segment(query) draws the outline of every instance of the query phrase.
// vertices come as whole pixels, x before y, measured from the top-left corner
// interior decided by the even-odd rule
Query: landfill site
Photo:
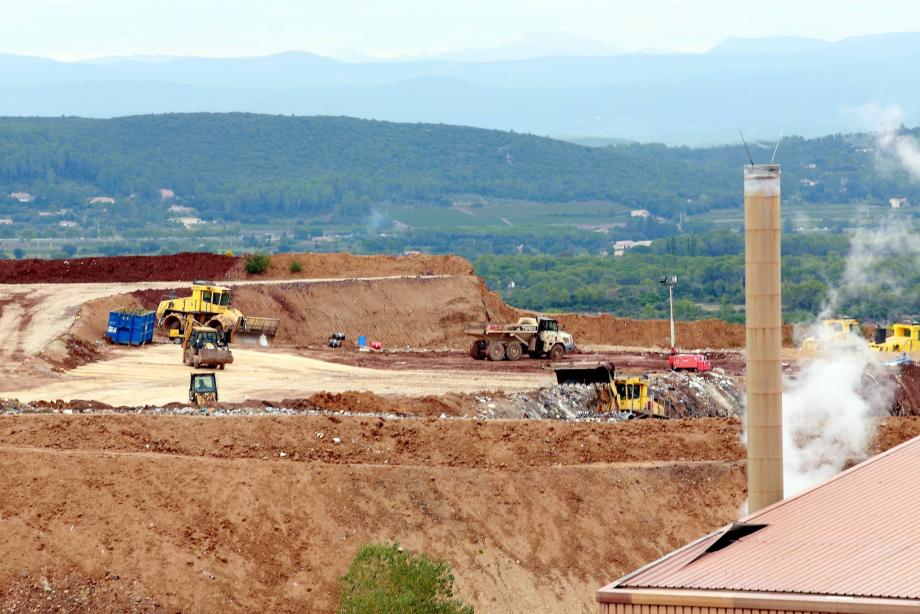
[[[597,314],[535,314],[509,307],[476,276],[468,261],[452,256],[274,255],[264,273],[248,274],[242,257],[198,253],[47,261],[0,261],[0,329],[3,333],[0,392],[0,611],[335,611],[341,578],[360,544],[392,541],[450,562],[461,599],[483,612],[594,612],[598,587],[738,518],[748,496],[743,437],[745,326],[713,320],[676,323],[677,355],[667,321],[635,321]],[[894,387],[864,449],[846,460],[847,467],[920,434],[920,370],[906,356],[887,365]],[[820,346],[803,344],[789,326],[783,328],[782,371],[787,379],[806,373]],[[119,317],[129,322],[124,341]]]

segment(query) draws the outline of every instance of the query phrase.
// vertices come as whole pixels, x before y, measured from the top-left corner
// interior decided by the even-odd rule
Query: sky
[[[585,39],[604,49],[702,52],[728,37],[798,36],[831,40],[869,34],[920,29],[920,3],[915,0],[773,0],[769,2],[742,2],[730,0],[427,0],[0,0],[0,52],[73,60],[112,56],[147,55],[188,55],[225,57],[266,55],[284,51],[308,51],[345,59],[431,56],[452,51],[501,47],[529,36],[530,47],[544,45],[546,55],[566,48],[566,41]]]

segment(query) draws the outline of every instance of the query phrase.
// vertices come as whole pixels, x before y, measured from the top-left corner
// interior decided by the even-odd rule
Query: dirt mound
[[[198,279],[225,279],[228,273],[238,262],[237,258],[221,255],[195,252],[160,256],[136,256],[100,257],[57,260],[30,259],[24,260],[0,260],[0,284],[50,283],[134,282],[139,281],[190,281]]]
[[[916,416],[893,416],[882,419],[875,437],[871,450],[871,454],[876,454],[884,451],[920,435],[920,417]]]
[[[245,258],[241,256],[226,278],[234,280],[283,279],[310,279],[368,277],[433,275],[473,275],[474,271],[470,263],[463,258],[456,256],[443,256],[422,254],[399,256],[385,255],[362,256],[345,253],[286,253],[271,255],[269,268],[263,273],[251,274],[245,273]],[[291,267],[294,262],[299,263],[300,271],[292,272]]]
[[[456,277],[329,281],[318,283],[291,283],[240,286],[234,290],[233,303],[245,314],[272,316],[282,318],[275,344],[302,346],[326,344],[331,333],[340,331],[346,333],[346,347],[354,347],[359,335],[382,342],[385,348],[466,348],[469,340],[462,332],[469,323],[486,319],[485,309],[478,291],[479,280],[471,275]]]
[[[597,586],[735,518],[745,495],[736,423],[722,421],[610,424],[519,423],[416,419],[388,420],[346,418],[178,418],[147,416],[57,416],[0,417],[0,510],[5,536],[0,542],[0,608],[61,603],[62,609],[102,611],[144,610],[158,605],[168,611],[335,611],[339,580],[360,544],[396,539],[412,551],[448,559],[453,567],[462,598],[481,611],[594,611]],[[611,465],[618,458],[636,459],[635,464]],[[700,462],[681,462],[685,454]]]
[[[895,379],[897,385],[894,402],[890,413],[894,416],[920,416],[920,366],[913,364],[899,366]]]

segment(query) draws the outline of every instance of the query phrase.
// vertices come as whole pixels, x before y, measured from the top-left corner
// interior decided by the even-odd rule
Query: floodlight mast
[[[674,316],[673,293],[674,286],[676,286],[678,282],[678,277],[675,275],[666,275],[659,280],[659,283],[668,287],[669,293],[670,328],[670,341],[672,353],[676,348]]]

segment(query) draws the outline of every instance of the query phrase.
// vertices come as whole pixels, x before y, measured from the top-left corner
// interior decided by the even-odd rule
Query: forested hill
[[[459,195],[555,202],[609,200],[675,219],[680,213],[739,206],[741,185],[740,167],[747,158],[741,146],[697,149],[632,144],[594,149],[543,137],[490,130],[434,124],[404,124],[336,117],[296,117],[244,114],[169,114],[105,119],[59,118],[0,118],[0,188],[5,194],[26,190],[42,200],[65,205],[99,195],[156,201],[159,188],[169,188],[203,215],[231,219],[255,213],[279,218],[331,213],[345,218],[388,203],[423,202],[446,204]],[[898,195],[920,200],[919,188],[902,172],[879,173],[871,135],[854,135],[811,140],[790,139],[783,143],[778,160],[785,163],[784,197],[815,202],[858,202]],[[768,160],[769,151],[754,152]]]

